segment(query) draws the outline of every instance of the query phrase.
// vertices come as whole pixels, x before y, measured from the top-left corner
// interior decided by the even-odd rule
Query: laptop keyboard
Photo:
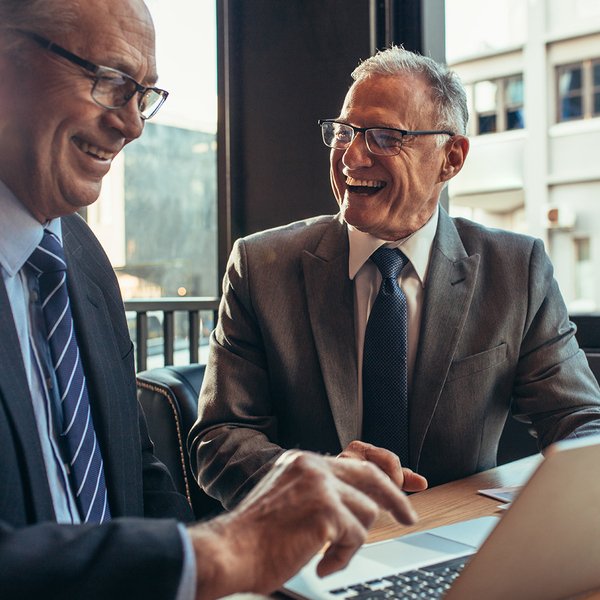
[[[333,596],[342,600],[390,600],[395,598],[400,599],[438,599],[443,597],[471,556],[467,556],[423,568],[366,582],[363,584],[353,585],[346,588],[339,588],[328,591]]]

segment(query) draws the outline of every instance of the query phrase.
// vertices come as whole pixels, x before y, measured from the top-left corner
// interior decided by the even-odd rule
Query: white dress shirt
[[[439,216],[439,206],[428,222],[420,229],[403,239],[392,242],[387,242],[348,225],[349,247],[349,278],[354,281],[354,311],[358,364],[359,433],[362,433],[362,369],[364,340],[367,321],[382,281],[381,273],[370,257],[379,247],[399,248],[410,262],[404,267],[398,281],[407,301],[407,322],[408,352],[407,361],[409,394],[412,384],[412,378],[418,344],[425,284],[431,253]]]

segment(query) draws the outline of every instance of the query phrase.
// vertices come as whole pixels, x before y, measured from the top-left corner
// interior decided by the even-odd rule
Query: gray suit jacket
[[[104,461],[108,495],[113,520],[104,525],[57,525],[31,398],[11,309],[4,285],[0,279],[0,596],[14,599],[37,598],[173,598],[178,586],[183,562],[183,551],[176,520],[191,520],[192,516],[188,502],[176,492],[167,470],[153,455],[143,415],[137,402],[133,352],[116,277],[99,243],[79,215],[62,219],[64,248],[68,266],[68,287],[78,342],[86,375],[94,424]],[[118,517],[159,517],[173,517],[161,520]]]
[[[466,220],[452,219],[441,209],[426,283],[419,343],[409,402],[410,420],[410,466],[435,485],[494,467],[499,438],[513,398],[515,413],[532,423],[540,448],[567,436],[597,432],[600,421],[600,390],[580,349],[541,240],[498,230],[491,230]],[[262,477],[283,449],[296,447],[335,454],[358,436],[357,363],[354,329],[353,284],[348,275],[349,248],[346,226],[339,215],[320,217],[237,240],[223,285],[223,295],[218,326],[211,341],[210,357],[200,398],[198,420],[190,436],[191,455],[201,485],[230,508]]]

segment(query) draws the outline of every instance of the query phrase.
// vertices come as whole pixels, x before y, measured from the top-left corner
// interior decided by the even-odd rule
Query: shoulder
[[[237,240],[234,249],[234,253],[240,252],[250,254],[257,257],[275,254],[279,257],[298,258],[304,250],[314,253],[326,234],[334,239],[347,240],[346,226],[338,215],[324,215],[296,222],[283,226],[259,232]]]
[[[241,240],[247,245],[258,245],[274,243],[281,243],[300,246],[319,241],[332,222],[339,222],[337,215],[322,215],[267,230],[250,235]]]
[[[507,255],[520,254],[524,253],[528,255],[537,250],[544,253],[544,244],[540,239],[527,235],[496,228],[490,228],[463,218],[451,218],[452,222],[468,254],[503,253]]]

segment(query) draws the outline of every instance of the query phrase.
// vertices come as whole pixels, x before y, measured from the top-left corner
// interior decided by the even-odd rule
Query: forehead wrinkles
[[[435,119],[435,107],[432,97],[429,83],[421,77],[406,74],[401,76],[374,76],[361,78],[354,83],[346,96],[340,117],[348,117],[350,112],[352,118],[369,119],[369,126],[384,126],[409,129],[430,127]]]
[[[154,30],[151,18],[144,4],[135,0],[86,0],[85,6],[81,9],[75,31],[67,36],[69,50],[77,47],[74,51],[91,61],[121,70],[139,80],[155,82],[156,78],[156,68]]]

